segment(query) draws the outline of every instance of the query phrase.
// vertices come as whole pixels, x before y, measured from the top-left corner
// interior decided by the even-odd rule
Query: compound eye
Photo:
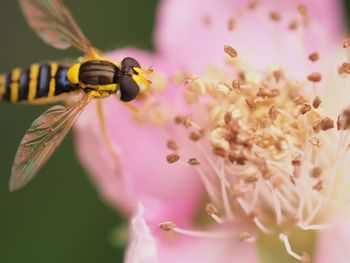
[[[141,68],[140,64],[133,58],[131,57],[127,57],[123,59],[121,63],[122,68],[123,67],[127,67],[134,68],[134,67]]]
[[[121,75],[119,79],[120,91],[121,94],[120,99],[125,102],[131,101],[132,100],[136,98],[140,90],[139,86],[138,85],[133,79],[131,76],[127,75]]]

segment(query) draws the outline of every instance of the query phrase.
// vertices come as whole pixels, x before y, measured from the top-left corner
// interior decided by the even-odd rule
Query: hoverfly
[[[86,54],[75,64],[69,67],[55,63],[39,64],[33,64],[27,68],[15,68],[10,73],[0,75],[0,100],[12,103],[23,102],[31,104],[51,103],[64,100],[74,94],[79,94],[80,98],[77,102],[69,106],[56,105],[50,108],[34,121],[23,137],[14,159],[9,186],[11,191],[17,190],[28,183],[44,165],[62,141],[80,114],[93,98],[103,98],[114,94],[118,95],[121,101],[127,102],[135,99],[138,94],[148,88],[150,83],[144,74],[151,73],[151,69],[142,71],[140,64],[133,58],[127,56],[119,63],[103,58],[81,31],[69,11],[60,0],[19,0],[20,7],[29,25],[43,41],[57,49],[65,49],[72,46]],[[98,114],[105,142],[110,146],[106,132],[102,109],[101,101],[97,100]]]

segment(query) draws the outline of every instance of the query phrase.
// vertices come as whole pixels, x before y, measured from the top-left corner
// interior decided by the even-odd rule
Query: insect
[[[12,103],[21,103],[38,104],[62,101],[78,94],[79,100],[73,104],[68,106],[57,105],[50,108],[35,120],[22,139],[14,159],[9,186],[11,191],[17,190],[27,184],[44,165],[62,141],[80,114],[93,98],[103,98],[115,94],[119,97],[121,101],[127,102],[136,98],[138,94],[144,91],[149,87],[150,81],[144,76],[148,73],[152,73],[150,69],[143,71],[139,63],[133,58],[129,57],[125,58],[119,63],[103,58],[78,27],[71,14],[61,0],[19,0],[20,7],[29,25],[43,41],[55,48],[64,49],[72,46],[85,53],[78,62],[69,67],[55,63],[39,64],[33,64],[27,68],[15,68],[10,73],[0,75],[0,100]],[[106,143],[111,148],[106,132],[102,109],[101,100],[97,100],[97,109],[102,132]]]

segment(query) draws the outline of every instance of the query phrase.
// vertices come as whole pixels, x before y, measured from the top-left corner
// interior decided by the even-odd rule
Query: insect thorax
[[[70,79],[72,83],[77,84],[83,89],[87,91],[94,90],[100,93],[104,96],[108,94],[115,93],[118,89],[118,78],[120,70],[116,65],[111,62],[103,60],[90,60],[80,64],[73,65],[70,69],[68,73]]]

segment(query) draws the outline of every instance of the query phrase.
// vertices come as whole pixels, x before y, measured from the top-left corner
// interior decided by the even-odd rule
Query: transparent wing
[[[17,151],[14,161],[10,181],[10,191],[18,190],[30,181],[48,160],[54,151],[60,144],[72,126],[79,115],[90,101],[91,99],[90,95],[85,95],[81,101],[69,107],[58,105],[50,108],[34,121],[31,126],[27,131],[22,140]]]
[[[73,46],[85,53],[89,53],[93,48],[90,42],[84,35],[74,20],[71,14],[61,0],[18,0],[23,13],[28,23],[41,39],[42,39],[48,44],[59,49],[65,49],[71,46]]]

